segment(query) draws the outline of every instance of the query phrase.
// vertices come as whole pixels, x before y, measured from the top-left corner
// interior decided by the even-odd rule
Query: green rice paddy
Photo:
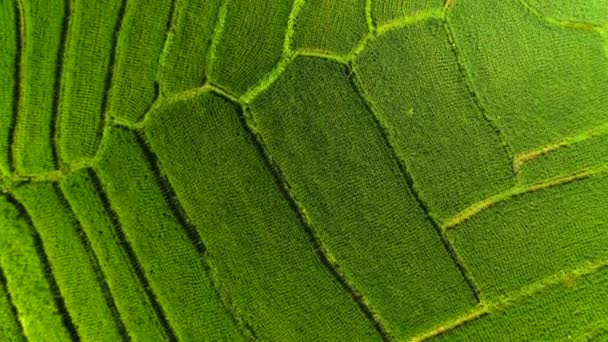
[[[571,1],[521,0],[486,1],[470,0],[157,0],[0,0],[0,341],[552,341],[556,340],[599,341],[608,339],[608,12],[608,0]]]

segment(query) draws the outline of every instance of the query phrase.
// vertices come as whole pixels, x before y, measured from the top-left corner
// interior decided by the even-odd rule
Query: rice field
[[[605,340],[608,336],[608,230],[608,1],[472,0],[282,0],[102,0],[1,0],[0,9],[0,341],[488,341]]]

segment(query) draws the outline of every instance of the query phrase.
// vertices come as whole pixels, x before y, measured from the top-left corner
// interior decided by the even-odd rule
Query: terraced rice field
[[[394,341],[604,340],[608,339],[608,37],[608,0],[577,1],[509,0],[495,1],[461,0],[102,0],[1,0],[0,19],[0,341]]]

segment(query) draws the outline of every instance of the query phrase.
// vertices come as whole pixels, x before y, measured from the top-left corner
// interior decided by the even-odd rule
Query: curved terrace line
[[[536,282],[522,288],[510,296],[500,297],[493,302],[487,303],[455,319],[441,325],[427,332],[413,337],[409,340],[413,342],[425,341],[454,330],[466,324],[504,310],[515,302],[528,298],[555,287],[588,277],[601,271],[608,267],[608,259],[604,259],[593,262],[589,262],[579,267],[572,270],[559,272],[555,274],[548,276]]]
[[[136,124],[115,119],[112,120],[121,126],[129,127],[135,129],[140,129],[149,113],[165,103],[170,103],[191,98],[209,89],[217,89],[220,93],[234,102],[244,105],[251,103],[256,97],[271,86],[281,75],[292,60],[299,56],[316,57],[326,59],[346,65],[356,58],[364,49],[368,42],[388,32],[429,19],[436,19],[443,20],[444,16],[442,9],[435,9],[423,11],[394,20],[378,27],[367,33],[349,54],[343,55],[326,52],[321,50],[305,49],[292,50],[291,45],[298,13],[305,4],[305,0],[295,0],[290,15],[283,45],[283,52],[276,66],[259,80],[257,84],[251,87],[242,95],[238,96],[226,91],[224,86],[207,82],[201,86],[185,90],[170,96],[160,98]],[[214,63],[217,58],[216,51],[224,28],[227,11],[227,2],[224,2],[220,8],[219,18],[214,29],[214,34],[208,54],[208,62],[206,70],[207,75],[212,73]]]
[[[441,226],[444,231],[450,229],[456,229],[467,221],[498,203],[508,200],[514,197],[528,193],[539,191],[545,189],[570,183],[608,172],[608,162],[594,167],[583,169],[568,175],[549,178],[543,181],[528,185],[517,185],[507,190],[484,199],[473,204],[463,210],[459,213],[443,222]]]
[[[602,136],[608,135],[608,123],[591,128],[578,134],[566,137],[548,144],[541,147],[526,151],[518,154],[514,157],[513,162],[515,170],[518,171],[528,162],[547,154],[558,151],[562,148]]]

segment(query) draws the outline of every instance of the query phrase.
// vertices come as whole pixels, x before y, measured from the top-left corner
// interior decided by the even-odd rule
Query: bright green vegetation
[[[561,176],[574,173],[580,170],[591,168],[596,165],[608,163],[608,156],[605,152],[608,148],[608,127],[604,126],[600,130],[596,130],[562,141],[556,145],[550,145],[555,149],[539,155],[523,164],[519,172],[522,180],[528,183],[537,182],[549,178],[557,176]]]
[[[56,127],[55,147],[61,162],[68,163],[86,157],[93,157],[98,145],[98,134],[105,108],[107,79],[109,75],[111,66],[114,28],[117,24],[120,4],[120,0],[111,0],[99,1],[92,3],[86,0],[75,0],[71,2],[69,24],[64,42],[65,50],[61,57],[62,71]],[[100,43],[91,45],[92,41]]]
[[[115,213],[109,212],[103,197],[97,193],[100,185],[96,175],[92,171],[82,170],[68,176],[61,184],[62,189],[75,214],[79,218],[84,233],[89,237],[92,251],[99,257],[100,267],[104,274],[109,288],[112,292],[119,313],[132,340],[149,341],[163,335],[163,330],[155,314],[150,301],[155,299],[146,297],[149,293],[141,292],[149,286],[138,261],[133,254],[132,248],[117,222],[112,217]]]
[[[373,117],[349,80],[347,70],[336,63],[308,57],[301,57],[296,59],[273,85],[252,104],[252,119],[270,154],[284,173],[285,179],[319,237],[346,276],[368,301],[394,335],[401,338],[428,328],[444,319],[451,318],[475,305],[473,295],[448,253],[438,233],[425,215],[408,185],[395,158],[387,146]],[[325,93],[332,93],[332,98],[322,97]],[[314,93],[305,90],[317,87]],[[404,222],[408,233],[404,235]]]
[[[0,234],[0,266],[6,280],[5,291],[10,293],[12,304],[18,312],[20,324],[26,336],[35,340],[59,341],[68,339],[68,332],[63,325],[57,301],[58,297],[55,282],[48,270],[49,265],[39,236],[16,206],[8,200],[7,196],[1,196],[0,201],[0,212],[1,216],[0,227],[2,234]]]
[[[302,0],[285,0],[277,1],[255,0],[246,1],[236,0],[225,0],[222,11],[224,15],[219,21],[215,31],[215,43],[212,47],[211,57],[208,63],[213,63],[213,67],[208,66],[208,76],[210,80],[237,94],[241,94],[257,83],[274,68],[281,58],[284,47],[284,41],[292,7],[297,11],[301,6]]]
[[[8,1],[2,1],[0,4],[0,47],[0,78],[2,81],[2,91],[0,91],[0,132],[0,174],[9,173],[11,168],[10,154],[11,130],[16,103],[15,96],[17,82],[15,72],[16,59],[18,52],[17,32],[19,25],[16,14],[17,8],[14,4]]]
[[[66,28],[66,22],[63,18],[67,7],[63,0],[53,1],[36,0],[38,1],[17,1],[17,11],[21,12],[18,38],[20,52],[19,57],[17,75],[18,88],[14,96],[17,100],[14,105],[18,106],[18,113],[6,112],[1,116],[10,116],[15,115],[14,124],[9,124],[10,129],[14,129],[10,156],[12,160],[14,170],[18,173],[25,174],[48,171],[55,168],[56,160],[53,144],[54,120],[57,112],[59,80],[58,76],[61,72],[63,46],[62,37]]]
[[[608,104],[607,80],[608,76],[608,62],[602,36],[593,29],[564,27],[549,23],[530,12],[517,0],[500,1],[496,3],[487,1],[457,1],[447,16],[453,30],[454,38],[482,104],[486,106],[488,114],[503,132],[507,141],[516,153],[542,146],[567,136],[576,134],[605,123]],[[470,20],[474,16],[481,20]]]
[[[0,8],[0,341],[296,341],[549,340],[608,341],[608,200],[608,0],[571,1],[511,0],[158,0],[2,0]]]
[[[162,93],[170,94],[204,85],[206,77],[205,67],[211,44],[221,2],[217,0],[192,1],[188,0],[175,0],[174,18],[166,39],[163,53],[161,57],[159,81]]]
[[[120,26],[116,27],[118,36],[112,53],[116,54],[110,81],[108,115],[127,122],[134,122],[141,118],[155,100],[159,92],[157,80],[159,59],[163,48],[171,13],[171,0],[148,1],[140,0],[129,0],[122,4]]]
[[[140,258],[141,265],[160,304],[165,308],[166,318],[174,328],[176,336],[184,340],[195,341],[203,337],[210,340],[225,339],[233,340],[236,336],[235,327],[228,317],[222,304],[214,291],[204,256],[199,253],[204,248],[201,241],[192,241],[182,222],[167,202],[167,189],[160,188],[158,170],[152,169],[151,161],[136,134],[119,128],[112,128],[108,133],[107,143],[102,147],[99,172],[101,182],[106,189],[109,200],[113,205],[124,230],[125,238],[130,241],[134,251]]]
[[[12,304],[10,295],[5,285],[5,279],[2,271],[0,268],[0,339],[7,341],[11,340],[16,341],[25,341],[19,322],[16,318]]]
[[[368,30],[366,19],[365,0],[344,0],[338,1],[310,0],[305,3],[294,26],[294,31],[293,44],[295,49],[304,49],[323,52],[328,52],[340,54],[348,54],[358,42],[363,39]]]
[[[565,269],[573,269],[588,261],[602,260],[608,258],[608,252],[605,247],[608,242],[608,236],[601,225],[608,220],[608,203],[599,199],[598,195],[608,188],[608,177],[603,173],[577,181],[514,197],[508,201],[500,202],[482,213],[448,232],[455,246],[480,288],[483,298],[491,299],[501,295],[507,295],[527,285]]]
[[[39,183],[19,186],[15,189],[18,200],[22,201],[25,208],[31,217],[32,223],[36,228],[48,257],[49,264],[56,278],[57,284],[61,289],[61,295],[80,336],[86,339],[101,341],[116,341],[119,337],[122,324],[109,297],[109,293],[96,255],[91,251],[90,240],[76,219],[71,215],[70,210],[57,184],[48,184]]]
[[[486,118],[474,100],[461,72],[442,21],[434,18],[385,33],[367,45],[365,50],[356,61],[355,71],[365,94],[385,125],[397,154],[406,164],[423,199],[437,217],[442,218],[452,216],[472,203],[508,188],[514,184],[511,160],[498,132]],[[408,51],[408,60],[403,61],[403,51]],[[397,97],[386,96],[387,93],[401,94]],[[439,136],[430,132],[443,132]],[[384,63],[376,63],[381,57]],[[428,102],[428,96],[436,100]]]
[[[412,0],[406,1],[384,0],[375,0],[371,2],[371,15],[374,23],[381,25],[410,16],[415,16],[423,12],[436,9],[441,9],[444,5],[444,0]]]
[[[490,314],[478,318],[469,322],[463,326],[433,340],[434,341],[511,340],[555,341],[559,340],[596,341],[604,340],[601,335],[607,322],[608,312],[608,290],[606,286],[608,279],[608,270],[605,266],[595,273],[576,279],[568,280],[543,290],[531,297],[519,298],[510,302],[504,303],[492,309]]]
[[[227,297],[235,308],[237,317],[247,323],[261,340],[277,338],[284,340],[296,340],[303,335],[317,341],[351,340],[364,337],[371,339],[378,338],[372,326],[316,254],[304,227],[293,211],[252,141],[253,137],[242,126],[238,107],[217,95],[205,93],[198,97],[166,107],[152,114],[147,131],[152,147],[158,152],[160,161],[184,206],[185,211],[198,229],[207,249],[209,263],[213,266]],[[318,315],[322,311],[332,315]],[[263,308],[255,303],[264,303]]]
[[[608,23],[608,1],[606,0],[567,1],[557,4],[554,2],[543,0],[520,0],[532,7],[532,10],[537,10],[544,16],[562,21],[570,21],[583,24],[598,25],[604,25]]]

